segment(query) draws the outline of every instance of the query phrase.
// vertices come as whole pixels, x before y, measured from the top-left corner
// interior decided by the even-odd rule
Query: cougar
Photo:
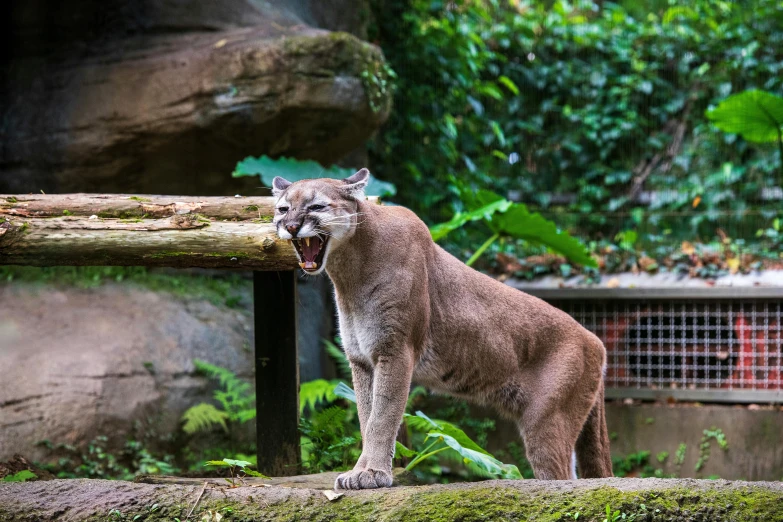
[[[273,179],[273,193],[276,197],[274,222],[279,238],[290,240],[305,274],[315,275],[325,271],[333,282],[342,342],[352,371],[363,443],[362,452],[353,470],[337,476],[335,489],[365,489],[391,486],[395,441],[412,381],[437,391],[493,407],[517,423],[529,461],[537,479],[576,479],[576,464],[582,478],[612,476],[604,404],[605,348],[600,340],[565,313],[543,301],[501,283],[469,267],[434,243],[427,227],[411,210],[398,206],[381,206],[366,200],[364,193],[370,175],[366,168],[343,180],[315,179],[290,182],[280,177]]]

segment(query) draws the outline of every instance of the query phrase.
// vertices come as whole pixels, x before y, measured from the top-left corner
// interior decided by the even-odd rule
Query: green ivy
[[[783,94],[783,11],[776,0],[755,0],[751,6],[735,2],[696,0],[684,7],[671,0],[642,3],[637,1],[603,2],[580,1],[526,2],[491,0],[375,0],[371,40],[378,41],[397,76],[394,109],[387,125],[370,146],[372,172],[398,185],[397,199],[431,223],[446,221],[463,208],[461,184],[520,198],[537,210],[570,214],[570,222],[556,222],[580,234],[612,236],[619,230],[637,227],[640,219],[652,219],[661,230],[686,228],[693,234],[713,234],[720,211],[732,211],[739,221],[748,207],[773,209],[779,202],[758,202],[760,190],[777,184],[778,150],[774,144],[754,144],[735,134],[726,135],[708,121],[704,113],[732,94],[753,88]],[[484,236],[466,231],[449,237],[452,243],[476,247]],[[661,197],[644,207],[634,197],[642,189],[660,191]],[[576,194],[574,201],[553,202],[552,194]],[[666,217],[664,213],[691,211],[690,217]]]

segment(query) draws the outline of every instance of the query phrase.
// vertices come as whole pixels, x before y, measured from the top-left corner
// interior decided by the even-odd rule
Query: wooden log
[[[168,217],[178,214],[196,213],[212,219],[221,220],[270,222],[273,214],[274,197],[212,197],[104,194],[84,194],[76,193],[48,195],[41,194],[21,195],[0,195],[0,215],[33,218],[73,216],[96,216],[102,219],[110,218],[129,219],[159,218]]]
[[[82,194],[42,195],[0,195],[0,264],[43,266],[65,265],[72,266],[151,266],[249,269],[267,271],[292,270],[297,268],[297,261],[292,248],[284,241],[278,239],[271,223],[275,199],[268,197],[226,197],[148,196]]]

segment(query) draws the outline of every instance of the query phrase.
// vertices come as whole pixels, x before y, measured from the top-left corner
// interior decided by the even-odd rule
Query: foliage
[[[423,461],[449,449],[454,451],[461,459],[464,464],[470,466],[471,470],[480,475],[498,478],[513,479],[518,479],[522,477],[517,467],[511,464],[504,464],[469,438],[465,432],[453,424],[443,421],[434,421],[418,410],[415,415],[405,414],[404,419],[410,429],[426,434],[425,441],[431,442],[420,451],[409,450],[397,441],[397,452],[401,455],[413,458],[405,470],[411,470]]]
[[[233,486],[236,486],[236,480],[242,481],[245,476],[250,476],[260,478],[270,478],[248,467],[252,465],[252,463],[248,461],[225,458],[218,460],[211,460],[204,463],[204,466],[213,467],[224,467],[228,468],[231,477],[224,479]]]
[[[204,402],[187,409],[181,417],[184,422],[183,429],[188,434],[209,430],[216,426],[220,426],[227,432],[229,431],[226,422],[237,422],[242,423],[255,418],[255,395],[251,388],[250,384],[239,378],[231,371],[197,359],[193,361],[197,372],[217,381],[222,389],[214,391],[214,397],[221,406],[222,410]]]
[[[722,430],[714,427],[703,430],[703,435],[700,444],[700,450],[699,457],[695,466],[695,471],[700,471],[709,459],[711,446],[710,441],[714,439],[718,444],[720,448],[724,451],[728,449],[728,443]]]
[[[0,266],[0,283],[20,282],[34,284],[73,286],[80,288],[95,288],[106,284],[117,283],[131,284],[159,292],[165,292],[184,297],[195,296],[205,299],[216,305],[222,305],[234,308],[243,304],[243,291],[249,295],[251,285],[249,280],[238,274],[227,273],[218,275],[211,274],[207,276],[197,272],[139,267],[75,267],[71,266],[43,267],[21,266]]]
[[[750,90],[730,96],[724,100],[714,109],[707,111],[706,116],[720,129],[726,132],[740,134],[747,142],[762,143],[777,142],[780,153],[779,163],[780,171],[779,183],[783,186],[783,97],[765,91],[755,90]]]
[[[303,466],[310,471],[335,470],[342,470],[349,469],[360,455],[358,444],[361,439],[358,429],[351,421],[355,416],[353,411],[336,406],[331,406],[301,419],[300,424],[300,430],[302,434]]]
[[[739,134],[749,142],[760,143],[778,142],[782,140],[781,135],[783,131],[783,97],[767,92],[759,90],[750,90],[727,97],[715,108],[707,111],[706,115],[717,127],[725,132]]]
[[[323,379],[318,379],[307,382],[301,384],[299,393],[300,409],[300,415],[307,408],[314,411],[317,404],[325,402],[330,402],[334,401],[336,397],[334,393],[334,389],[337,383],[328,381]]]
[[[510,202],[499,195],[487,190],[480,190],[475,194],[465,192],[464,197],[468,202],[469,212],[456,214],[449,222],[436,225],[430,229],[434,239],[439,239],[470,221],[482,220],[493,233],[474,253],[466,263],[469,267],[488,248],[498,239],[508,237],[540,244],[564,255],[573,261],[588,266],[595,267],[596,263],[582,243],[565,232],[558,229],[554,223],[544,218],[539,213],[530,213],[524,204]]]
[[[634,229],[643,215],[675,230],[683,229],[683,218],[656,217],[662,212],[681,212],[696,203],[692,222],[700,234],[714,231],[717,210],[731,211],[738,222],[747,207],[769,208],[775,204],[758,201],[760,189],[775,184],[775,150],[755,146],[744,139],[722,133],[705,118],[705,111],[733,93],[759,88],[779,95],[783,89],[780,64],[783,45],[783,13],[776,0],[756,0],[751,8],[739,3],[697,0],[684,7],[670,3],[565,1],[535,2],[408,0],[375,0],[371,39],[378,42],[398,75],[394,111],[383,132],[369,145],[373,172],[398,185],[398,201],[413,209],[429,223],[438,223],[466,213],[459,184],[492,190],[510,199],[521,198],[535,210],[572,213],[572,221],[556,221],[571,232],[612,238],[618,229]],[[450,248],[473,250],[484,240],[481,235],[465,231],[449,237]],[[659,191],[647,208],[639,198],[639,189]],[[552,194],[573,194],[577,197],[559,202]],[[521,245],[518,252],[530,252],[529,245]]]
[[[322,178],[344,179],[354,174],[354,170],[339,167],[334,165],[326,169],[316,162],[311,160],[303,161],[285,157],[274,159],[264,155],[260,157],[248,157],[238,163],[232,175],[233,177],[252,176],[259,175],[264,185],[271,188],[273,179],[277,176],[283,177],[289,181],[293,182],[305,179]],[[381,181],[371,176],[365,192],[367,195],[378,196],[393,196],[396,192],[395,186],[390,183]]]
[[[107,450],[108,440],[107,436],[98,436],[87,444],[85,449],[68,444],[54,444],[47,440],[37,443],[61,455],[55,463],[37,463],[41,468],[52,473],[59,478],[91,478],[131,480],[137,475],[144,474],[174,474],[180,471],[175,463],[173,455],[154,456],[140,441],[130,440],[126,441],[122,451],[115,455]]]
[[[28,480],[33,480],[37,478],[36,474],[29,470],[22,470],[18,472],[10,475],[5,476],[2,480],[4,482],[24,482]]]
[[[220,410],[211,404],[205,403],[200,403],[190,408],[183,413],[182,418],[184,422],[183,429],[186,433],[191,434],[201,431],[208,431],[215,426],[220,426],[225,432],[229,432],[226,422],[230,416],[224,411]]]

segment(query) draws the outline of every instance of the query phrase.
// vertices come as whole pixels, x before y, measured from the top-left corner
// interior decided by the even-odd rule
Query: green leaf
[[[706,116],[720,129],[729,133],[739,134],[748,142],[763,143],[779,141],[783,125],[783,97],[767,92],[758,90],[750,90],[730,96],[724,100],[714,109],[706,112]]]
[[[228,432],[226,421],[230,417],[227,413],[218,409],[213,405],[206,403],[201,403],[186,410],[180,419],[185,422],[183,429],[186,433],[191,434],[201,431],[208,431],[218,424],[224,431]]]
[[[335,396],[348,400],[352,402],[356,403],[356,398],[354,390],[342,382],[339,382],[333,391]]]
[[[484,219],[489,219],[497,212],[504,212],[513,204],[509,201],[502,198],[501,199],[465,213],[458,213],[448,222],[438,224],[429,228],[434,241],[441,239],[454,230],[458,229],[468,222]]]
[[[242,460],[238,460],[225,458],[222,460],[230,465],[237,466],[241,468],[243,468],[249,465],[251,465],[251,462]]]
[[[405,416],[407,422],[411,429],[427,433],[434,431],[442,432],[452,437],[465,447],[477,452],[491,455],[476,443],[461,429],[457,426],[446,421],[430,419],[427,415],[420,411],[417,411],[415,416],[407,414]]]
[[[521,474],[516,466],[508,464],[504,464],[486,452],[481,452],[466,447],[462,444],[454,437],[442,432],[433,431],[427,434],[427,438],[439,438],[460,455],[465,463],[471,463],[475,465],[480,469],[490,475],[508,479],[522,479]]]
[[[264,479],[268,479],[271,478],[261,473],[254,470],[248,469],[244,469],[243,472],[249,476],[251,476]]]
[[[498,81],[508,89],[515,95],[519,95],[520,91],[516,85],[511,79],[504,75],[499,77]]]
[[[556,224],[537,213],[531,213],[523,203],[513,203],[504,214],[496,214],[489,222],[490,228],[503,235],[540,244],[562,254],[573,262],[583,265],[593,267],[597,266],[596,262],[585,245],[565,231],[559,229]]]
[[[306,382],[301,384],[299,393],[300,403],[300,414],[308,407],[313,411],[316,405],[323,402],[331,402],[335,400],[336,396],[334,393],[335,384],[323,379],[317,379],[312,381]]]
[[[280,176],[292,182],[308,179],[321,178],[344,179],[354,174],[354,170],[333,166],[325,168],[315,161],[309,160],[303,161],[284,157],[273,159],[265,155],[259,157],[248,157],[238,163],[231,177],[253,176],[260,175],[262,183],[271,188],[272,181],[276,176]],[[396,195],[396,188],[393,184],[379,180],[371,176],[366,191],[367,195],[384,197]]]
[[[3,482],[24,482],[28,480],[36,479],[37,475],[29,470],[22,470],[14,474],[10,475],[3,478]]]
[[[406,447],[398,441],[395,441],[395,458],[400,458],[400,456],[411,458],[417,456],[419,453]]]
[[[228,467],[232,465],[228,463],[223,460],[211,460],[206,462],[205,462],[204,466],[205,466]]]

